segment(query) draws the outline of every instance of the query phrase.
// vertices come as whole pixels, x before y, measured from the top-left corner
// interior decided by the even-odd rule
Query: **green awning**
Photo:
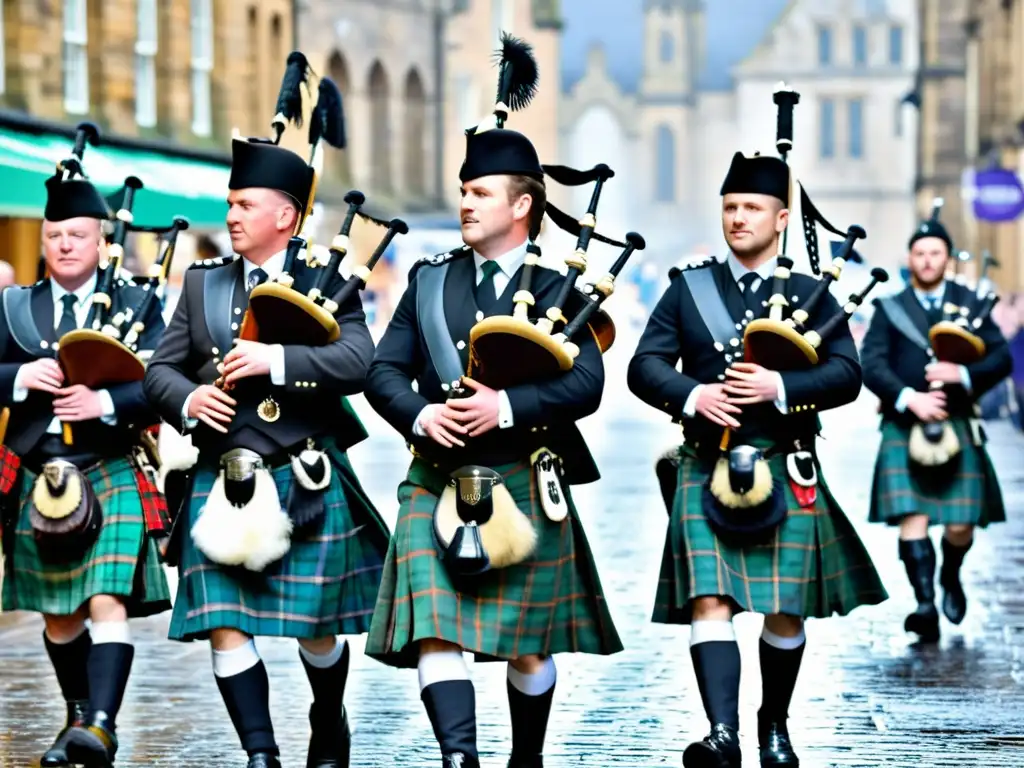
[[[174,216],[185,216],[193,229],[223,228],[227,211],[226,197],[230,169],[225,165],[186,159],[150,152],[102,145],[87,147],[83,157],[83,166],[90,179],[103,194],[108,195],[122,188],[125,177],[133,175],[142,180],[144,187],[136,193],[133,211],[135,223],[140,226],[156,227],[169,225]],[[0,216],[41,218],[46,204],[45,180],[54,174],[56,163],[69,156],[72,142],[60,135],[27,133],[0,127]]]

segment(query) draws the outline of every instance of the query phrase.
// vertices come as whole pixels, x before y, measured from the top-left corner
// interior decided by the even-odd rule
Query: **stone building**
[[[780,80],[802,95],[795,116],[795,139],[789,162],[826,218],[840,229],[859,223],[869,234],[860,251],[873,263],[891,268],[902,257],[915,217],[913,192],[916,115],[903,99],[912,90],[917,66],[917,14],[913,0],[710,0],[650,0],[628,4],[595,4],[580,0],[565,0],[563,12],[576,23],[566,28],[563,50],[562,136],[568,163],[585,164],[604,160],[619,176],[609,184],[607,222],[615,231],[638,230],[648,239],[647,258],[667,266],[696,251],[722,254],[719,189],[734,151],[775,153],[776,110],[771,97]],[[790,237],[789,253],[806,269],[802,236]],[[822,230],[818,234],[827,258],[826,238],[837,240]]]
[[[0,81],[0,190],[16,178],[25,190],[21,202],[0,194],[0,242],[15,260],[20,282],[34,276],[39,252],[38,227],[45,197],[41,183],[70,149],[75,124],[89,120],[101,128],[102,146],[86,150],[86,171],[105,193],[129,173],[137,173],[146,185],[138,199],[143,219],[150,213],[156,223],[168,223],[176,211],[191,218],[194,228],[214,229],[222,223],[231,137],[235,129],[246,135],[267,135],[285,58],[294,45],[292,0],[3,0]]]

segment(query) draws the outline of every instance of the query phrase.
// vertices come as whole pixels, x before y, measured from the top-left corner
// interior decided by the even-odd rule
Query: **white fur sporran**
[[[914,424],[911,428],[909,437],[908,452],[911,461],[923,467],[940,467],[952,461],[960,452],[962,448],[960,441],[950,422],[946,421],[941,424],[941,434],[938,440],[929,439],[925,432],[925,425],[919,422]]]

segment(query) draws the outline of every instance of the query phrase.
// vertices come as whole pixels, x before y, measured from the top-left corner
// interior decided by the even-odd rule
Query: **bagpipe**
[[[960,250],[955,256],[953,282],[964,287],[968,295],[962,306],[944,301],[942,319],[930,327],[928,337],[931,358],[935,361],[967,366],[977,362],[986,355],[986,344],[977,332],[988,318],[999,300],[999,295],[989,289],[988,271],[999,264],[988,252],[983,255],[978,281],[973,288],[969,287],[965,276],[960,271],[961,266],[971,260],[971,253]],[[911,426],[908,444],[909,464],[920,479],[930,482],[949,480],[955,475],[950,471],[961,453],[962,445],[956,431],[949,420],[928,422],[916,422]],[[928,384],[931,391],[940,391],[945,387],[942,381],[933,381]],[[935,199],[932,218],[936,220],[942,203],[941,199]]]
[[[888,280],[888,273],[879,267],[872,270],[870,283],[861,291],[851,295],[837,313],[826,319],[815,329],[808,327],[809,320],[837,280],[857,240],[866,238],[865,230],[855,224],[844,233],[828,222],[814,205],[804,187],[800,184],[802,222],[812,271],[820,280],[802,304],[796,305],[796,296],[790,301],[788,286],[794,262],[786,256],[787,230],[783,231],[781,246],[773,276],[767,317],[747,317],[741,324],[744,329],[742,341],[724,350],[729,366],[740,360],[780,372],[810,369],[820,363],[818,352],[821,345],[849,320],[875,286]],[[785,518],[787,510],[783,482],[773,477],[764,449],[751,445],[730,446],[732,430],[725,428],[719,446],[719,455],[705,487],[705,510],[711,525],[722,535],[737,535],[749,541],[770,535]],[[797,442],[787,457],[787,469],[794,493],[802,503],[812,503],[816,493],[817,478],[814,455]],[[773,97],[778,108],[776,146],[784,163],[793,144],[793,113],[800,95],[782,84]],[[823,275],[820,270],[816,228],[819,224],[834,234],[845,238]]]

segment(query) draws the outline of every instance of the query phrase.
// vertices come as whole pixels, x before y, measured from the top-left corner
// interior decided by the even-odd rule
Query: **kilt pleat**
[[[123,599],[130,617],[143,617],[164,612],[171,607],[169,590],[155,542],[146,535],[142,501],[137,487],[134,469],[127,460],[118,458],[101,462],[86,473],[102,509],[102,525],[97,539],[81,558],[66,563],[50,563],[41,558],[36,547],[29,515],[29,502],[36,475],[24,467],[18,519],[5,550],[6,556],[2,595],[3,611],[23,610],[53,615],[71,615],[92,597],[99,595],[115,596]]]
[[[493,468],[503,475],[508,490],[520,509],[532,520],[539,534],[537,549],[528,561],[470,578],[453,579],[438,556],[433,533],[433,511],[446,480],[417,458],[398,490],[399,512],[366,645],[366,654],[393,667],[412,668],[417,665],[417,641],[434,638],[454,643],[483,661],[512,659],[527,655],[575,652],[609,656],[623,648],[606,602],[592,553],[569,490],[564,488],[570,513],[560,524],[548,520],[541,507],[531,466],[526,462]]]
[[[955,475],[936,482],[923,481],[910,472],[908,454],[910,428],[886,419],[881,425],[881,444],[874,471],[869,522],[897,525],[907,516],[917,514],[926,515],[931,525],[972,525],[984,528],[991,523],[1005,522],[1006,516],[1001,489],[985,445],[975,445],[967,419],[955,419],[951,422],[963,447]]]
[[[198,519],[216,478],[215,468],[200,468],[196,473],[192,495],[187,507],[187,526],[182,533],[178,588],[168,636],[179,641],[206,639],[214,628],[233,628],[250,635],[303,638],[362,634],[368,629],[380,581],[389,535],[388,529],[358,482],[346,454],[329,448],[334,470],[325,495],[325,511],[317,527],[294,535],[287,555],[260,573],[215,564],[196,548],[188,533]],[[286,501],[293,477],[289,464],[271,471],[282,503]]]
[[[684,447],[678,471],[678,488],[673,500],[652,619],[655,623],[690,624],[693,598],[718,595],[732,603],[734,610],[767,614],[784,614],[807,618],[824,618],[836,614],[844,616],[859,606],[879,604],[889,597],[860,538],[830,492],[818,468],[817,499],[812,507],[801,508],[788,484],[784,455],[777,455],[769,460],[773,476],[784,481],[789,513],[771,540],[747,547],[731,546],[719,539],[709,525],[703,511],[702,491],[711,469]]]

